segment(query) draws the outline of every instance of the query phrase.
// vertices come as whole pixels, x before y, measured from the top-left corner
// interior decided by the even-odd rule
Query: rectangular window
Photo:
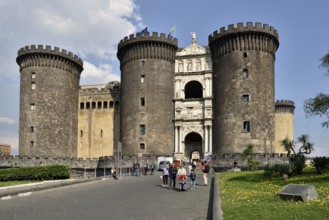
[[[247,52],[244,52],[244,58],[247,58],[248,55]]]
[[[242,95],[242,101],[245,102],[249,102],[249,95]]]
[[[141,75],[141,83],[144,83],[145,81],[145,75]]]
[[[140,135],[145,135],[146,131],[145,132],[145,128],[146,130],[145,125],[140,125]]]
[[[33,133],[34,133],[35,129],[35,127],[30,127],[30,132]]]
[[[100,133],[102,139],[103,136],[103,131],[102,129]]]
[[[141,98],[140,101],[141,106],[145,106],[145,98]]]
[[[243,77],[245,78],[249,78],[249,73],[248,69],[243,69]]]
[[[80,137],[83,137],[83,132],[84,131],[80,130]]]
[[[36,78],[35,72],[32,72],[31,75],[32,80],[33,79]]]
[[[246,132],[250,132],[250,121],[244,121],[243,124],[243,131]]]
[[[32,82],[31,85],[32,90],[36,89],[36,83],[34,82]]]
[[[145,150],[145,143],[140,143],[140,148],[141,150]]]
[[[36,108],[34,103],[31,103],[31,109],[33,112]]]

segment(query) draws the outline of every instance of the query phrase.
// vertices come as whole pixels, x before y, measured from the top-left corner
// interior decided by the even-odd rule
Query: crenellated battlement
[[[236,24],[232,24],[228,25],[228,28],[224,27],[220,28],[220,29],[215,31],[210,35],[209,36],[209,42],[217,38],[222,37],[229,34],[243,32],[259,32],[266,33],[273,36],[277,38],[277,40],[279,39],[279,35],[277,31],[274,27],[270,26],[267,24],[263,24],[259,22],[254,23],[252,22],[247,22],[245,26],[243,22],[240,22]]]
[[[156,31],[151,35],[147,32],[143,34],[139,33],[130,35],[129,37],[125,37],[118,45],[118,49],[117,56],[120,60],[121,66],[129,62],[134,60],[149,59],[153,59],[166,60],[172,63],[175,61],[175,54],[178,47],[178,43],[177,39],[170,36],[166,36],[163,32],[159,35]]]
[[[286,106],[290,105],[288,106],[294,106],[294,102],[290,100],[276,100],[275,105],[288,105]]]
[[[83,66],[83,62],[81,58],[71,52],[64,49],[61,49],[57,47],[52,48],[50,45],[45,45],[47,46],[41,45],[32,45],[28,46],[25,46],[18,50],[18,54],[17,55],[18,57],[26,54],[37,53],[42,53],[56,55],[64,57],[73,61],[77,63],[82,66]]]
[[[276,100],[275,105],[275,111],[276,113],[285,112],[294,113],[295,106],[293,101],[289,100]]]
[[[145,32],[143,35],[140,31],[139,33],[128,35],[130,36],[123,37],[125,38],[121,40],[118,46],[118,50],[119,49],[127,44],[134,43],[140,41],[145,41],[145,40],[149,41],[164,42],[168,43],[173,44],[176,46],[178,45],[178,41],[177,38],[173,38],[171,35],[167,35],[163,33],[160,33],[160,36],[158,32],[152,32],[152,34],[151,36],[149,32]]]
[[[208,39],[212,54],[213,58],[219,56],[236,51],[260,51],[272,54],[274,57],[276,51],[279,46],[279,35],[276,29],[266,24],[262,25],[261,23],[257,22],[255,24],[251,22],[247,22],[245,26],[242,22],[235,24],[229,25],[227,29],[223,27],[209,35]]]

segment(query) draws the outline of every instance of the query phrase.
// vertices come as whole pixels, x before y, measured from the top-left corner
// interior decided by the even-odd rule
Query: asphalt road
[[[160,172],[155,172],[156,175],[124,177],[118,180],[110,179],[95,181],[39,191],[24,194],[20,196],[15,196],[7,200],[0,200],[0,220],[51,220],[80,219],[78,220],[91,219],[96,220],[100,219],[149,220],[154,219],[158,220],[167,219],[173,220],[177,219],[200,220],[212,219],[212,183],[209,176],[208,186],[204,186],[201,173],[197,173],[196,190],[194,191],[178,192],[178,191],[162,187],[162,179],[160,179]]]

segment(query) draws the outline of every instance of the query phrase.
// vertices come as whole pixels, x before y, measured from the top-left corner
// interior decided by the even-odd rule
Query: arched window
[[[81,102],[80,105],[80,109],[84,109],[84,102]]]
[[[202,98],[203,96],[203,91],[202,84],[200,82],[196,81],[189,81],[185,86],[185,99],[196,98]]]
[[[95,109],[96,107],[96,102],[92,102],[92,109]]]
[[[103,108],[108,108],[108,103],[109,102],[105,101],[103,103]]]
[[[90,102],[87,102],[86,105],[86,109],[90,109]]]
[[[110,108],[113,108],[113,101],[110,101]]]
[[[102,102],[100,100],[97,104],[97,108],[99,109],[102,108]]]

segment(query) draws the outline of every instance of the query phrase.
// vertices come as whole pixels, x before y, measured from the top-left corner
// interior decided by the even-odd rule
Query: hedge
[[[0,181],[10,181],[31,180],[49,180],[68,179],[70,176],[70,169],[68,166],[62,165],[47,165],[49,166],[29,167],[12,168],[4,169],[0,169]]]

